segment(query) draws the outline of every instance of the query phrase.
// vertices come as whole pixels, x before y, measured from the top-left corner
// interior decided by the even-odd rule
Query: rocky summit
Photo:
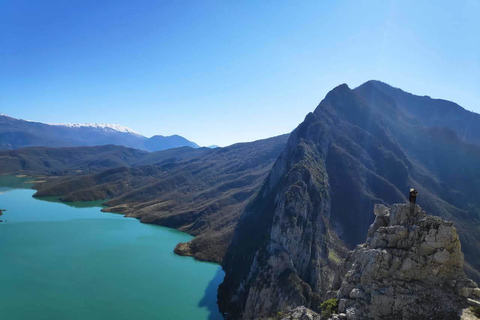
[[[475,282],[467,278],[463,270],[464,259],[458,235],[452,222],[445,221],[438,217],[427,215],[418,205],[396,204],[389,208],[383,205],[374,205],[375,220],[369,229],[366,243],[359,246],[349,254],[343,269],[337,276],[336,285],[340,285],[338,292],[339,313],[349,319],[460,319],[462,311],[470,304],[475,304],[475,299],[480,299],[480,291]]]

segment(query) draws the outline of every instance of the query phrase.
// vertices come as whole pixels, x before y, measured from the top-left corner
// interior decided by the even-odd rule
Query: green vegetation
[[[341,261],[340,257],[338,256],[336,252],[331,249],[329,251],[328,259],[337,264],[339,264]]]
[[[322,309],[321,314],[321,319],[327,319],[333,314],[337,313],[338,311],[338,299],[333,298],[325,301],[320,304],[320,308]]]
[[[478,318],[480,318],[480,307],[471,307],[470,309],[474,315]]]

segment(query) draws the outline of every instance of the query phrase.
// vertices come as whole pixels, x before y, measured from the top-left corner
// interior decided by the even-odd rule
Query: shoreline
[[[188,234],[194,238],[187,242],[178,242],[172,251],[177,255],[184,257],[190,257],[198,261],[203,262],[212,263],[221,266],[221,260],[202,258],[189,251],[191,250],[190,243],[197,237],[186,231],[180,230],[177,228],[162,224],[153,222],[147,222],[141,221],[140,217],[128,215],[121,211],[123,209],[127,209],[129,208],[128,204],[120,204],[113,207],[106,205],[101,206],[101,212],[116,214],[120,214],[127,218],[134,218],[143,224],[154,225],[164,227]],[[52,176],[37,174],[11,173],[5,173],[1,176],[12,176],[20,179],[31,178],[31,180],[22,182],[30,186],[31,189],[38,191],[39,184],[55,179],[57,177]],[[62,195],[46,196],[35,196],[35,192],[32,197],[40,200],[47,201],[48,198],[57,200],[57,202],[62,203],[66,205],[78,203],[86,203],[96,201],[108,202],[111,199],[105,199],[81,201],[67,201],[62,199]]]

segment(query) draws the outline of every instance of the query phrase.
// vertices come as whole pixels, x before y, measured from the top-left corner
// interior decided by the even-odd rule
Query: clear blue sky
[[[467,109],[480,112],[480,1],[318,1],[202,1],[44,0],[0,0],[0,112],[19,118],[44,122],[101,122],[124,124],[147,136],[180,134],[202,145],[218,144],[222,146],[241,141],[249,141],[289,132],[299,124],[308,112],[312,111],[329,90],[343,82],[353,88],[370,79],[380,80],[414,93],[455,101]]]

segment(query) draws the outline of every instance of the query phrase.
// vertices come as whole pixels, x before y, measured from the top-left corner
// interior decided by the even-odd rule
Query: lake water
[[[135,219],[125,218],[121,215],[100,212],[101,202],[85,202],[73,205],[60,203],[51,198],[41,200],[33,198],[34,190],[28,189],[24,179],[0,176],[0,209],[7,209],[0,218],[0,307],[0,319],[19,320],[94,320],[125,319],[134,320],[153,319],[172,320],[221,319],[216,303],[216,290],[224,275],[220,267],[215,264],[200,262],[188,257],[181,257],[174,254],[173,249],[177,243],[188,241],[193,237],[172,229],[151,225],[142,224]]]

